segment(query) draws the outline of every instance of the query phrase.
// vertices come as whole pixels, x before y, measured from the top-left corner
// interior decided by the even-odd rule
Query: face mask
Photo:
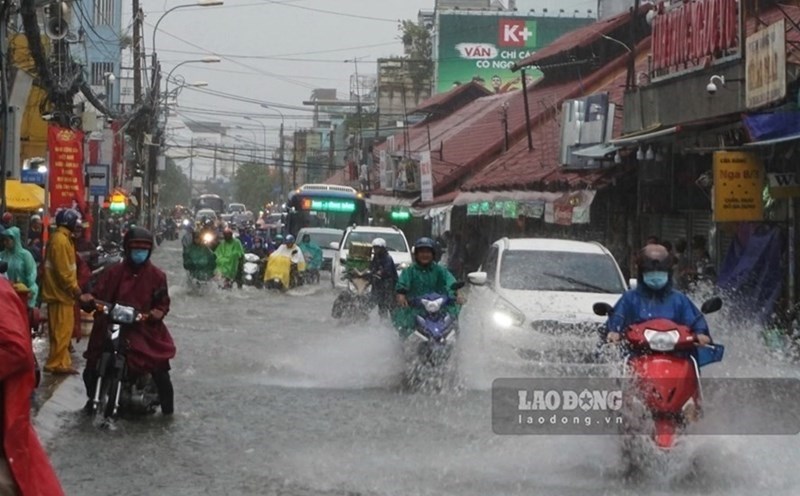
[[[132,249],[130,255],[131,260],[134,265],[142,265],[148,258],[149,254],[149,250],[145,249]]]
[[[653,290],[660,290],[664,288],[667,284],[669,280],[669,273],[664,271],[654,271],[652,272],[648,272],[643,275],[643,281],[645,285],[649,288]]]

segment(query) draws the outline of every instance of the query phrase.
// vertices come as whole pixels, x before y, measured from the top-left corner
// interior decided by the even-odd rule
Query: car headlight
[[[421,303],[427,312],[433,314],[439,312],[441,308],[444,303],[444,298],[439,298],[435,300],[422,299]]]
[[[397,270],[400,271],[404,270],[410,267],[410,264],[407,262],[402,262],[397,266]]]
[[[509,302],[503,299],[498,299],[493,310],[493,320],[496,325],[501,328],[506,329],[516,326],[522,326],[525,320],[524,314]]]

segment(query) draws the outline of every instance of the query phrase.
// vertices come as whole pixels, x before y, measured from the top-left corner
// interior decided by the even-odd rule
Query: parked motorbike
[[[417,349],[417,353],[420,363],[436,368],[440,368],[448,361],[458,334],[458,321],[447,312],[448,305],[453,304],[456,300],[446,295],[435,293],[431,293],[413,299],[409,302],[411,306],[422,308],[423,313],[417,316],[414,335],[422,340]],[[457,282],[452,287],[453,291],[464,287],[465,282]]]
[[[257,255],[253,253],[248,253],[244,255],[243,274],[243,284],[249,286],[254,286],[258,288],[263,287],[263,283],[265,264],[263,260]]]
[[[108,242],[101,245],[92,253],[88,257],[87,263],[92,273],[90,281],[90,288],[94,287],[101,274],[107,269],[123,260],[123,254],[119,246],[113,242]]]
[[[632,435],[646,434],[660,450],[667,451],[674,447],[689,424],[699,419],[702,412],[702,391],[699,371],[702,366],[721,361],[724,354],[724,346],[718,344],[697,347],[697,335],[691,331],[693,325],[680,325],[668,319],[655,319],[630,326],[624,333],[624,339],[631,352],[626,361],[626,371],[629,379],[623,397],[623,411],[631,418],[643,414],[653,422],[642,423],[638,417],[626,423],[629,430],[636,430],[636,426],[645,426],[646,431],[627,432]],[[721,298],[711,298],[700,307],[703,314],[708,314],[718,311],[722,306]],[[596,303],[593,307],[595,314],[602,316],[612,315],[612,307],[606,303]]]
[[[374,280],[374,275],[368,269],[362,270],[352,268],[345,273],[343,279],[348,280],[347,289],[339,294],[333,304],[332,311],[332,317],[336,319],[341,319],[346,316],[352,321],[362,321],[367,319],[371,310],[376,305],[372,293],[372,284]]]
[[[132,307],[120,304],[95,301],[96,311],[108,315],[108,324],[104,351],[96,367],[97,381],[92,399],[91,413],[105,421],[110,421],[117,417],[121,412],[137,414],[152,414],[160,404],[157,388],[150,374],[133,375],[127,367],[127,342],[121,335],[125,328],[146,320],[147,316]]]

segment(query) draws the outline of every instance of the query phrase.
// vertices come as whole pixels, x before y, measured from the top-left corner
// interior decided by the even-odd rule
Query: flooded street
[[[176,417],[168,422],[157,415],[143,420],[121,421],[117,432],[99,431],[78,412],[70,413],[64,429],[49,446],[53,463],[68,494],[84,496],[114,495],[406,495],[601,495],[703,494],[708,495],[796,494],[799,485],[800,439],[796,436],[689,437],[686,459],[647,476],[628,478],[622,472],[616,436],[499,436],[492,433],[490,391],[464,383],[435,393],[404,388],[401,349],[393,332],[375,317],[366,325],[339,325],[329,316],[334,294],[325,276],[319,286],[304,287],[285,295],[246,288],[242,291],[194,293],[187,290],[178,242],[165,244],[153,257],[168,272],[173,307],[166,320],[179,350],[172,364],[176,398]],[[729,343],[729,356],[708,375],[797,375],[788,364],[761,368],[753,350],[744,353]],[[471,372],[469,353],[463,353],[458,365],[461,372]]]

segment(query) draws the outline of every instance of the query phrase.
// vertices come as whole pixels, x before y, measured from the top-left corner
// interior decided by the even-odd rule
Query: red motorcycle
[[[636,427],[628,426],[633,434],[647,434],[660,450],[672,449],[688,424],[699,419],[702,413],[702,391],[700,379],[700,367],[721,361],[724,353],[724,345],[697,346],[697,335],[691,330],[692,326],[680,325],[668,319],[654,319],[629,326],[624,333],[625,342],[630,350],[626,368],[631,380],[626,388],[623,405],[633,411],[635,405],[641,405],[652,420],[652,425],[648,425],[646,432],[635,432]],[[703,303],[701,310],[704,315],[718,311],[722,306],[721,298],[714,298]],[[605,303],[596,303],[593,308],[597,315],[606,316],[612,313],[612,307]]]

